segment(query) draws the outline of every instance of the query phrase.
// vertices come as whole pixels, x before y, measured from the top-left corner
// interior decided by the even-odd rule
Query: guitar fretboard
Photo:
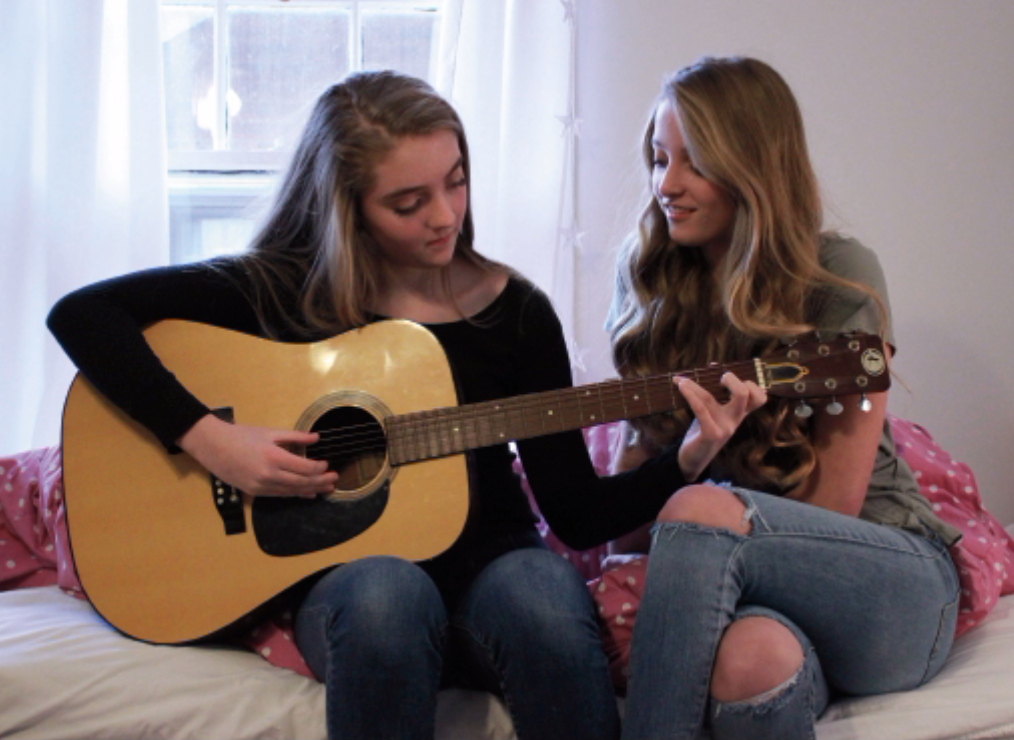
[[[602,383],[520,396],[488,402],[411,413],[388,418],[387,425],[389,463],[395,466],[449,455],[498,444],[675,410],[687,405],[673,381],[676,373],[648,377],[610,380]],[[725,389],[719,382],[725,371],[734,372],[739,378],[756,380],[755,363],[749,362],[720,365],[681,374],[692,378],[718,398]]]

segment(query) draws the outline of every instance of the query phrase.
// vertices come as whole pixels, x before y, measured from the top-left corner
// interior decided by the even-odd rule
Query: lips
[[[434,239],[426,242],[426,246],[432,248],[445,246],[450,240],[452,235],[450,234]]]
[[[682,221],[687,219],[697,210],[691,207],[675,205],[676,204],[667,204],[661,206],[668,219],[674,221]]]

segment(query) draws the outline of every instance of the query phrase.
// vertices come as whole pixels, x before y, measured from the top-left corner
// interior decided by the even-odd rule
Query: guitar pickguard
[[[259,497],[254,500],[252,508],[253,527],[258,545],[266,554],[274,556],[294,556],[324,550],[350,540],[367,530],[381,517],[388,502],[390,486],[386,483],[366,497],[350,500],[336,500],[321,496],[311,499],[271,497]]]

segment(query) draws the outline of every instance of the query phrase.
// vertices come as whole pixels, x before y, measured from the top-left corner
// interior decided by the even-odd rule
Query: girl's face
[[[690,160],[674,108],[667,99],[657,107],[654,119],[652,178],[652,190],[656,201],[667,219],[669,236],[678,246],[700,248],[710,264],[714,265],[728,251],[736,210],[734,202],[730,195],[702,175],[694,166]]]
[[[452,260],[458,235],[461,229],[467,208],[467,185],[462,158],[456,134],[448,129],[428,134],[401,138],[391,152],[375,167],[373,188],[363,197],[362,207],[367,229],[377,244],[385,261],[393,268],[436,268],[445,266]]]

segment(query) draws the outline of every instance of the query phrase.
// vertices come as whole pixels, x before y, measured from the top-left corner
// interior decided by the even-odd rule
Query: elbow
[[[66,324],[68,317],[72,314],[73,306],[68,307],[68,304],[73,302],[68,300],[70,296],[64,296],[55,303],[51,308],[46,319],[46,327],[55,335],[59,335],[60,329]]]
[[[46,325],[50,332],[59,340],[71,333],[76,322],[84,313],[80,299],[80,291],[75,291],[60,298],[51,308],[46,319]]]

